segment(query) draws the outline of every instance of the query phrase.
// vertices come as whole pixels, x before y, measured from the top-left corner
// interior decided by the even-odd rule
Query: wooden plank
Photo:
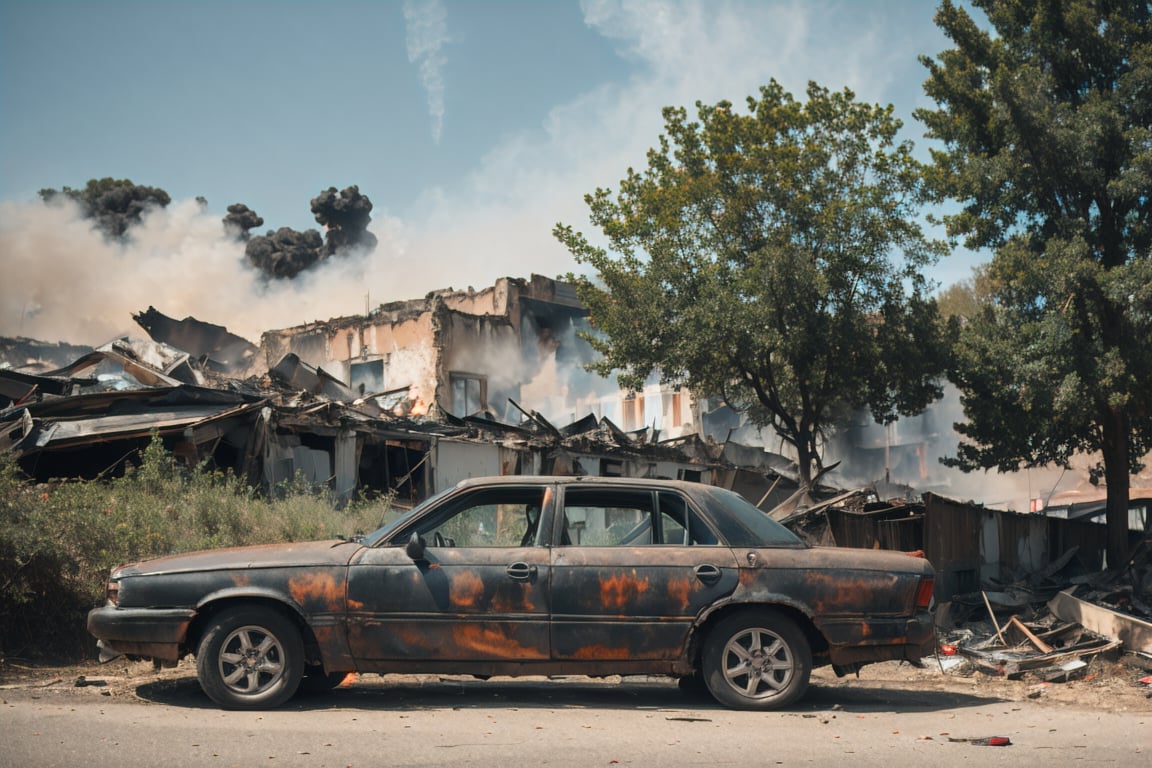
[[[1145,621],[1136,617],[1130,616],[1078,599],[1071,594],[1071,589],[1059,593],[1049,601],[1048,606],[1050,611],[1061,620],[1078,623],[1085,628],[1099,635],[1121,641],[1127,650],[1152,654],[1152,622]]]
[[[1009,623],[1018,631],[1022,633],[1038,650],[1044,653],[1052,653],[1053,647],[1042,640],[1022,623],[1017,616],[1012,616]]]

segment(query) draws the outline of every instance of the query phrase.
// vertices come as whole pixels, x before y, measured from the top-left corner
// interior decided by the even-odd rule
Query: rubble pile
[[[1094,658],[1120,660],[1134,668],[1152,670],[1152,548],[1144,538],[1124,568],[1102,572],[1066,574],[1076,549],[1072,549],[1045,569],[997,590],[956,595],[938,608],[937,623],[941,643],[937,662],[942,670],[956,670],[966,664],[979,673],[1015,679],[1058,684],[1083,677]]]

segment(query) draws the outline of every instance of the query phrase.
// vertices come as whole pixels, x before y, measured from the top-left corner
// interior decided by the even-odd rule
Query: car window
[[[622,546],[716,544],[716,537],[700,521],[682,496],[672,492],[620,489],[568,488],[564,497],[563,532],[560,545],[601,546]]]
[[[508,547],[535,546],[539,539],[539,523],[546,489],[537,487],[530,488],[502,487],[476,490],[448,502],[441,511],[420,523],[416,529],[425,539],[428,546],[469,547]]]
[[[372,547],[384,542],[391,540],[396,531],[406,527],[412,519],[420,516],[424,510],[438,505],[442,499],[450,495],[455,488],[444,489],[429,497],[410,510],[406,511],[396,519],[390,522],[373,532],[363,537],[361,541],[365,546]]]
[[[663,533],[663,544],[699,544],[714,545],[718,543],[717,537],[701,520],[692,507],[682,495],[672,492],[664,491],[659,493],[658,500]]]
[[[805,548],[807,545],[794,533],[770,517],[742,496],[732,491],[718,488],[710,488],[709,493],[713,500],[719,503],[720,513],[712,515],[730,546]]]

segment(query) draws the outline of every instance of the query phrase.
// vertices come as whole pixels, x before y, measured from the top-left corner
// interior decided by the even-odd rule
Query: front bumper
[[[188,628],[196,613],[194,609],[121,608],[113,606],[105,606],[89,611],[87,624],[89,632],[99,640],[102,658],[125,654],[148,657],[171,662],[178,661]]]

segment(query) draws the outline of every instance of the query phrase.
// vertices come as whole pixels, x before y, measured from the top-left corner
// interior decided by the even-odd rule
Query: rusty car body
[[[107,605],[90,611],[88,625],[106,655],[129,654],[171,663],[194,653],[198,679],[208,696],[225,708],[267,708],[282,704],[299,689],[324,690],[352,672],[496,675],[667,675],[680,678],[684,687],[703,686],[720,702],[733,708],[766,709],[785,706],[805,694],[812,666],[832,664],[840,675],[881,660],[917,660],[933,650],[931,603],[934,573],[927,560],[902,553],[810,547],[733,491],[692,482],[588,477],[502,477],[465,480],[368,536],[355,539],[236,548],[181,554],[116,567],[110,576]]]

